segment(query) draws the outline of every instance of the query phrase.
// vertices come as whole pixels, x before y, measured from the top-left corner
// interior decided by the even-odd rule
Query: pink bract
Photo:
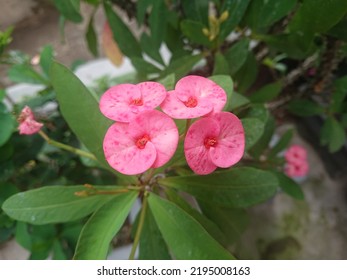
[[[107,117],[113,120],[121,122],[129,122],[137,116],[141,112],[154,109],[160,105],[164,100],[166,96],[166,89],[160,83],[154,82],[144,82],[136,85],[132,84],[122,84],[111,87],[101,97],[99,105],[101,112]]]
[[[306,161],[307,156],[307,152],[306,149],[299,145],[291,145],[293,146],[289,147],[285,153],[285,158],[287,162],[296,163],[296,162],[301,163],[302,161]]]
[[[191,75],[183,78],[178,81],[175,87],[175,90],[169,91],[165,100],[162,104],[161,107],[164,112],[173,118],[180,119],[190,119],[204,116],[210,113],[216,113],[222,110],[226,103],[227,97],[225,91],[218,85],[214,82],[206,78],[199,76]]]
[[[155,110],[139,113],[130,123],[116,123],[110,126],[104,138],[103,147],[106,159],[112,168],[126,175],[133,175],[142,173],[152,167],[154,168],[161,167],[171,159],[176,150],[179,138],[177,126],[172,119],[163,113]]]
[[[242,157],[244,153],[245,143],[245,139],[244,130],[241,122],[234,114],[227,112],[221,112],[201,119],[192,124],[188,130],[187,133],[184,144],[184,150],[186,159],[189,166],[196,174],[205,175],[211,173],[218,167],[227,168],[237,163]]]
[[[18,128],[19,130],[19,134],[30,135],[34,134],[41,130],[43,124],[36,121],[33,114],[32,110],[27,106],[25,106],[22,110],[18,119],[19,124]]]
[[[301,160],[303,161],[298,161],[294,163],[292,162],[288,162],[285,167],[285,171],[286,175],[293,178],[297,177],[301,177],[306,176],[309,170],[309,166],[306,160]]]

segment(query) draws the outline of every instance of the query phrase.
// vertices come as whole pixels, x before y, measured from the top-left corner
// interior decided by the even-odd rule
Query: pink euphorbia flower
[[[143,82],[136,85],[132,84],[122,84],[111,87],[101,97],[99,105],[101,112],[107,117],[113,120],[123,122],[129,122],[136,117],[139,113],[147,110],[151,110],[159,106],[164,100],[166,96],[166,89],[160,83],[154,82]]]
[[[33,114],[32,110],[27,106],[25,106],[22,110],[18,119],[19,124],[18,128],[19,130],[19,134],[29,135],[34,134],[41,130],[43,124],[36,121]]]
[[[245,139],[244,130],[241,122],[234,114],[227,112],[220,112],[196,121],[188,129],[184,144],[184,151],[187,162],[191,169],[196,173],[202,175],[208,174],[212,172],[218,167],[227,168],[237,163],[243,156],[245,145]]]
[[[142,173],[152,167],[155,168],[162,166],[170,160],[176,150],[179,138],[177,127],[172,119],[160,111],[153,110],[140,113],[133,118],[129,123],[115,123],[109,128],[104,138],[103,147],[106,159],[112,168],[126,175],[133,175]]]
[[[221,111],[226,103],[227,97],[225,91],[218,85],[214,82],[206,78],[199,76],[191,75],[183,78],[178,81],[175,87],[175,90],[169,91],[165,100],[162,104],[161,107],[164,112],[173,118],[180,119],[190,119],[204,116],[210,113],[216,113]]]
[[[286,164],[284,169],[287,176],[292,177],[301,177],[307,175],[307,174],[309,170],[309,165],[307,161],[307,153],[306,149],[299,145],[292,145],[285,153]]]
[[[292,145],[290,148],[289,147],[285,153],[285,158],[287,162],[291,162],[293,163],[298,162],[302,162],[302,161],[307,159],[307,154],[306,149],[299,145]]]
[[[300,162],[292,163],[288,162],[285,167],[285,171],[286,175],[293,178],[296,177],[301,177],[306,176],[309,170],[309,166],[306,160],[304,160]]]

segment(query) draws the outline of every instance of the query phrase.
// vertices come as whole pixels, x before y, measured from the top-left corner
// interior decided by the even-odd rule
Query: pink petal
[[[149,109],[154,109],[160,105],[165,99],[167,93],[165,87],[159,83],[148,81],[150,82],[145,82],[137,84],[140,90],[142,96],[143,102],[145,107]]]
[[[290,178],[301,177],[306,176],[309,170],[309,166],[307,162],[305,161],[300,162],[302,163],[294,163],[290,162],[286,164],[285,168],[285,172],[287,176],[292,177]]]
[[[135,143],[136,139],[129,133],[129,124],[121,123],[114,123],[108,130],[105,136],[103,144],[104,151],[106,159],[112,168],[120,172],[127,175],[133,175],[142,173],[149,169],[153,164],[156,158],[156,149],[152,143],[148,142],[142,150],[138,148]]]
[[[244,130],[241,122],[234,114],[227,112],[219,112],[221,113],[214,114],[212,118],[216,120],[220,127],[220,134],[218,140],[218,144],[214,147],[210,147],[210,154],[212,162],[219,167],[227,168],[237,163],[242,157],[244,153],[245,145],[245,141]]]
[[[20,119],[24,120],[28,118],[35,119],[34,116],[34,115],[30,107],[26,106],[22,109],[22,110],[19,117]]]
[[[157,156],[155,161],[152,167],[156,168],[162,166],[169,161],[175,152],[178,144],[179,136],[177,127],[174,121],[169,117],[163,113],[155,110],[150,111],[142,112],[129,124],[129,131],[135,138],[145,134],[149,135],[150,141],[154,146],[156,150]]]
[[[132,100],[139,100],[142,98],[140,90],[136,85],[130,84],[121,84],[112,87],[105,92],[102,96],[99,103],[100,111],[107,117],[113,120],[123,122],[128,122],[132,120],[136,116],[137,112],[136,106],[130,106]]]
[[[205,147],[205,139],[209,137],[213,137],[217,138],[220,132],[220,128],[218,123],[214,119],[208,118],[204,118],[197,121],[191,125],[187,132],[184,144],[184,150],[186,159],[188,164],[193,171],[198,174],[203,175],[208,174],[214,171],[217,167],[211,160],[209,153],[209,149]]]
[[[306,149],[301,146],[297,145],[292,145],[290,148],[289,147],[285,153],[285,158],[287,162],[295,163],[299,163],[306,159],[307,157],[307,153]]]
[[[181,95],[182,100],[178,99],[175,91],[169,91],[165,100],[161,105],[162,110],[168,115],[173,118],[178,119],[190,119],[195,118],[206,115],[212,111],[213,107],[211,103],[207,100],[202,99],[197,101],[197,107],[187,107],[183,102],[190,97]]]
[[[40,131],[43,125],[43,124],[36,121],[30,117],[21,122],[18,127],[19,131],[19,134],[27,135],[31,135],[36,133]]]
[[[226,104],[227,98],[225,91],[219,85],[212,81],[204,77],[192,75],[183,78],[178,81],[175,87],[175,90],[177,94],[177,97],[181,100],[185,98],[192,95],[196,96],[199,100],[203,99],[207,99],[210,104],[211,104],[213,108],[213,112],[218,112],[222,110]]]

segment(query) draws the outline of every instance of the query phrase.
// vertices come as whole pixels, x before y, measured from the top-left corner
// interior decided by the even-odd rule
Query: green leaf
[[[141,234],[139,248],[139,260],[167,260],[171,259],[167,246],[163,238],[150,208],[148,208],[146,212],[144,223]]]
[[[93,22],[94,24],[94,13],[93,16],[91,16],[88,24],[87,31],[85,36],[87,43],[89,51],[96,57],[98,54],[98,42],[96,33],[94,27]]]
[[[346,134],[344,129],[342,125],[333,117],[328,117],[325,122],[321,130],[321,134],[320,138],[322,146],[323,145],[328,145],[329,151],[332,153],[336,152],[342,148],[346,141]]]
[[[0,101],[2,101],[6,95],[6,91],[4,89],[0,89]]]
[[[215,56],[213,71],[213,75],[224,75],[229,74],[230,71],[228,63],[224,55],[218,52],[217,52]]]
[[[129,57],[142,57],[142,51],[140,46],[138,42],[134,36],[118,15],[114,12],[110,3],[108,2],[104,2],[104,9],[110,26],[113,33],[113,36],[123,54]]]
[[[4,201],[11,196],[15,194],[19,191],[17,187],[13,184],[8,182],[0,182],[0,207],[1,207]]]
[[[208,78],[213,81],[223,88],[226,93],[227,97],[227,102],[224,108],[225,109],[227,109],[229,107],[229,103],[230,103],[232,99],[234,84],[233,86],[233,81],[230,76],[226,75],[215,75]]]
[[[144,21],[146,13],[148,8],[152,3],[152,1],[150,0],[138,0],[137,3],[136,9],[137,15],[137,21],[140,26]]]
[[[180,26],[183,34],[192,42],[201,45],[209,47],[211,46],[211,41],[209,41],[208,37],[204,35],[202,31],[204,27],[204,25],[200,22],[187,19],[182,21],[181,22]]]
[[[303,33],[303,37],[308,33],[325,32],[338,23],[341,18],[346,14],[347,10],[347,1],[343,0],[332,0],[328,1],[324,0],[304,0],[299,9],[295,14],[292,20],[289,24],[288,27],[291,32]]]
[[[83,260],[101,260],[106,258],[109,248],[110,243],[115,235],[120,229],[128,215],[137,196],[137,192],[129,192],[115,197],[110,201],[94,213],[89,219],[82,230],[76,248],[74,259]]]
[[[64,252],[63,246],[59,240],[55,240],[53,243],[53,260],[66,260],[67,258]]]
[[[295,33],[288,33],[276,35],[257,35],[259,39],[263,41],[276,50],[285,53],[288,57],[296,59],[304,59],[318,50],[317,46],[313,43],[314,35],[313,33],[307,34],[302,33],[304,32],[297,32]]]
[[[232,99],[228,102],[230,102],[230,104],[226,106],[226,110],[229,111],[231,111],[235,109],[246,105],[250,103],[249,99],[247,98],[243,95],[236,92],[233,92],[233,94]]]
[[[234,257],[219,244],[216,240],[212,238],[200,224],[196,220],[173,203],[163,199],[153,193],[151,193],[148,198],[149,205],[164,239],[169,246],[172,252],[177,259],[189,259],[193,260],[216,259],[234,259]]]
[[[48,45],[44,46],[40,54],[40,65],[43,72],[48,78],[49,75],[50,67],[52,62],[53,56],[54,58],[54,53],[53,49],[51,45]]]
[[[339,113],[344,112],[342,111],[346,108],[345,107],[344,101],[347,95],[347,76],[338,79],[334,81],[334,84],[335,90],[333,91],[330,105],[330,109],[332,112]]]
[[[234,76],[234,81],[237,81],[237,90],[242,93],[246,92],[246,91],[255,81],[257,77],[258,73],[258,66],[257,61],[253,53],[254,52],[249,52],[247,56],[247,58],[245,62],[239,70]]]
[[[157,81],[160,83],[167,89],[165,90],[173,90],[175,86],[175,74],[173,73]]]
[[[9,139],[10,138],[15,127],[15,123],[13,118],[11,114],[9,113],[4,112],[0,112],[0,131],[1,129],[0,138],[0,146],[4,145]]]
[[[288,110],[292,113],[299,116],[309,116],[322,114],[324,112],[324,108],[313,102],[309,100],[292,100],[288,105]]]
[[[299,200],[303,200],[304,198],[304,194],[302,191],[301,187],[293,180],[281,172],[273,171],[274,175],[277,177],[279,184],[279,185],[283,191],[292,197]]]
[[[285,149],[286,149],[289,144],[290,143],[294,133],[293,130],[294,129],[289,129],[284,133],[280,139],[271,150],[268,156],[271,157],[275,156],[276,155]]]
[[[2,208],[5,213],[14,219],[38,225],[52,223],[65,222],[79,219],[88,215],[110,200],[112,197],[104,195],[91,195],[84,197],[75,195],[76,192],[86,191],[86,187],[82,186],[71,186],[67,187],[63,186],[50,186],[19,193],[11,197],[4,202]],[[102,187],[92,186],[97,189],[108,190],[114,190],[121,187]]]
[[[221,15],[224,11],[228,11],[229,15],[226,21],[221,24],[220,31],[220,41],[223,41],[234,29],[239,23],[243,17],[246,10],[250,1],[251,0],[234,1],[236,0],[225,0],[220,10]]]
[[[256,144],[263,134],[264,130],[264,122],[256,118],[243,118],[245,119],[241,119],[245,132],[246,145],[245,149],[246,151]]]
[[[140,44],[141,44],[142,49],[146,54],[157,62],[161,64],[161,65],[165,65],[164,61],[163,60],[159,51],[159,47],[156,47],[152,39],[145,33],[144,32],[141,36]]]
[[[328,31],[328,35],[330,35],[337,38],[342,40],[346,42],[347,40],[347,28],[346,30],[347,22],[347,16],[346,16],[334,26]]]
[[[17,221],[16,226],[15,236],[16,242],[17,242],[24,248],[30,251],[31,249],[32,244],[31,235],[29,232],[28,228],[28,224],[23,222]]]
[[[8,74],[9,79],[14,82],[20,83],[41,84],[48,85],[49,81],[47,80],[28,65],[24,64],[15,64],[9,69]]]
[[[198,55],[190,55],[181,57],[176,60],[172,61],[168,67],[161,73],[160,77],[164,77],[169,75],[170,74],[174,73],[176,77],[176,81],[180,79],[184,76],[190,71],[192,70],[193,66],[194,66],[202,59],[202,55],[200,54],[196,54]]]
[[[266,27],[271,25],[285,16],[289,14],[294,7],[297,1],[295,0],[280,0],[282,1],[274,0],[266,0],[268,1],[260,0],[253,0],[250,4],[245,17],[245,22],[252,30],[259,31]]]
[[[62,114],[72,130],[86,147],[90,151],[93,153],[101,164],[108,167],[103,151],[103,138],[108,128],[113,123],[103,116],[100,111],[98,103],[89,91],[77,77],[68,69],[64,66],[54,61],[51,68],[51,78],[53,87],[56,93]]]
[[[179,195],[178,191],[172,188],[168,188],[164,191],[168,199],[169,200],[179,207],[188,214],[192,216],[195,220],[199,222],[209,234],[221,244],[226,246],[227,242],[226,238],[224,235],[214,222],[213,223],[214,218],[209,219],[200,212],[197,209],[193,208],[194,204],[195,204],[193,199],[189,202],[185,200],[182,196]]]
[[[268,199],[275,194],[278,184],[276,177],[269,172],[253,168],[245,167],[240,168],[235,168],[225,171],[219,171],[205,176],[191,175],[185,176],[169,177],[158,180],[159,184],[168,187],[172,187],[191,194],[201,200],[221,206],[242,208],[251,206],[264,201]]]
[[[207,25],[207,18],[208,14],[209,0],[183,0],[182,3],[183,9],[185,16],[185,18],[199,22],[201,22],[206,25]]]
[[[80,23],[83,19],[80,13],[80,1],[78,0],[54,0],[54,3],[56,7],[63,16],[67,19],[71,21],[76,23]]]
[[[202,210],[203,214],[213,221],[221,230],[224,234],[227,240],[228,245],[231,245],[238,241],[241,237],[243,232],[245,231],[247,227],[249,222],[249,218],[247,213],[244,209],[234,208],[216,207],[218,206],[205,202],[199,201],[199,206]]]
[[[234,75],[235,73],[239,71],[246,61],[248,56],[249,51],[248,50],[249,41],[247,39],[243,39],[238,42],[229,48],[224,55],[226,60],[228,63],[229,67],[230,75]]]
[[[257,91],[252,94],[249,98],[253,103],[263,103],[268,102],[272,100],[278,96],[282,89],[282,85],[281,82],[275,82],[266,85]]]
[[[264,150],[268,148],[269,143],[273,136],[273,134],[275,130],[275,120],[273,116],[269,114],[269,111],[263,106],[265,105],[257,104],[256,105],[252,105],[249,112],[248,111],[247,117],[255,117],[261,120],[265,123],[264,132],[262,136],[254,146],[249,151],[249,152],[253,157],[258,158],[263,154]]]
[[[166,23],[167,19],[166,14],[166,5],[164,1],[165,0],[158,0],[151,2],[153,3],[152,7],[151,12],[148,19],[150,31],[151,33],[151,39],[158,50],[163,41],[165,33],[166,33]]]
[[[131,60],[131,62],[140,74],[148,75],[149,74],[155,73],[159,73],[161,70],[149,62],[148,62],[141,58],[137,57],[133,57]]]

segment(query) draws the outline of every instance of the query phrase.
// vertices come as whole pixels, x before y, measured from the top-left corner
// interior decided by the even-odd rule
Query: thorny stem
[[[143,202],[139,220],[133,245],[129,256],[129,260],[134,260],[135,256],[136,249],[137,249],[142,231],[144,223],[146,211],[147,211],[147,200],[148,194],[146,191],[143,198]]]
[[[94,155],[88,152],[82,150],[59,142],[54,140],[50,139],[47,134],[45,134],[42,130],[38,132],[41,137],[49,144],[56,147],[70,152],[81,156],[89,158],[96,161],[96,159]]]

